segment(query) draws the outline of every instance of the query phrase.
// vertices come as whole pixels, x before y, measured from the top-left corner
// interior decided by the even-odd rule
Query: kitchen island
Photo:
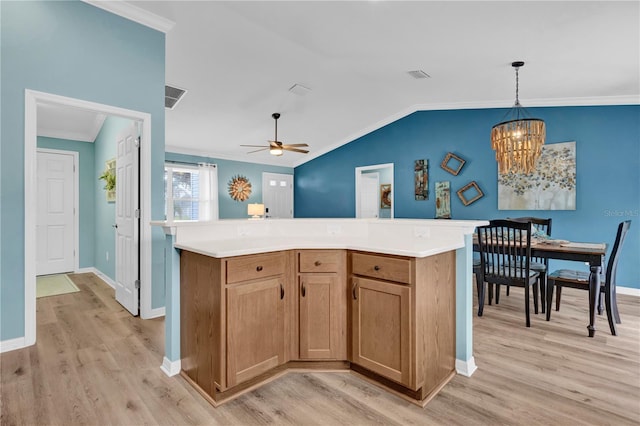
[[[292,369],[309,368],[350,369],[422,406],[458,372],[469,376],[475,368],[471,351],[471,233],[482,221],[317,219],[287,220],[225,220],[217,222],[173,225],[162,223],[168,236],[165,263],[167,267],[167,351],[163,368],[170,375],[180,371],[214,406]]]

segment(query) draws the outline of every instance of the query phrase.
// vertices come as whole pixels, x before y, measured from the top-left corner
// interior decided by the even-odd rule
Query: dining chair
[[[541,257],[532,257],[530,263],[531,270],[539,273],[538,282],[542,304],[541,309],[542,313],[545,313],[545,300],[546,286],[548,267],[548,259]],[[551,232],[552,218],[523,217],[519,217],[517,218],[506,218],[509,220],[520,222],[530,222],[532,225],[532,236],[551,236]],[[500,286],[497,286],[496,291],[496,304],[499,304],[500,292]],[[509,294],[510,288],[507,286],[506,291],[507,297]]]
[[[609,324],[612,335],[617,335],[615,323],[620,324],[621,322],[617,305],[616,288],[616,272],[621,248],[624,242],[627,233],[630,227],[631,221],[627,220],[620,223],[617,230],[616,238],[605,269],[601,275],[601,292],[598,304],[598,313],[602,315],[602,295],[604,295],[606,310]],[[589,291],[589,283],[590,273],[585,271],[562,269],[554,272],[548,275],[547,286],[547,297],[546,302],[547,306],[546,321],[550,320],[551,309],[554,287],[557,289],[556,294],[556,311],[559,311],[560,307],[561,295],[562,287],[567,287],[585,290]]]
[[[502,220],[491,220],[488,225],[477,228],[478,244],[480,255],[480,278],[477,282],[500,285],[507,285],[519,287],[523,287],[525,291],[525,306],[526,326],[530,328],[530,286],[534,287],[534,305],[535,313],[538,314],[538,273],[530,269],[531,247],[531,222],[519,222],[500,219]],[[484,299],[483,294],[479,296],[479,305],[483,307]]]

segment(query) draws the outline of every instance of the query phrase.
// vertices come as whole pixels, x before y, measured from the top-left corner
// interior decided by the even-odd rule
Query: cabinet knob
[[[377,265],[375,265],[374,268],[375,271],[379,271],[380,269],[381,268]]]
[[[259,272],[263,270],[263,267],[261,266],[257,266],[256,268],[256,272],[257,271]]]
[[[319,261],[315,261],[314,264],[316,267],[320,266],[321,264],[321,262]]]

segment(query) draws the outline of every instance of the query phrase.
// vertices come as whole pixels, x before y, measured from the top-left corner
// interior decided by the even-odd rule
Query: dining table
[[[588,331],[589,337],[594,337],[596,330],[595,324],[596,314],[596,306],[600,315],[602,312],[602,308],[598,303],[599,297],[601,290],[601,274],[607,247],[607,243],[575,242],[560,240],[549,240],[531,241],[531,256],[552,259],[569,261],[584,262],[589,264],[590,273],[589,278],[589,323],[587,327]],[[547,297],[546,304],[547,312],[546,320],[550,321],[551,297],[551,292],[547,291]],[[474,251],[479,252],[479,248],[477,240],[477,235],[474,235],[473,246]]]

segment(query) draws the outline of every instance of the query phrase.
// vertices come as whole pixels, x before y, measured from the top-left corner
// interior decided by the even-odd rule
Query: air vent
[[[179,88],[166,85],[165,88],[165,107],[171,110],[174,109],[177,104],[182,98],[186,94],[187,90]]]
[[[300,84],[295,84],[289,88],[290,92],[300,96],[303,96],[307,94],[311,91],[311,89]]]
[[[408,71],[408,74],[415,78],[416,79],[423,79],[430,78],[430,75],[421,70],[414,70],[412,71]]]

